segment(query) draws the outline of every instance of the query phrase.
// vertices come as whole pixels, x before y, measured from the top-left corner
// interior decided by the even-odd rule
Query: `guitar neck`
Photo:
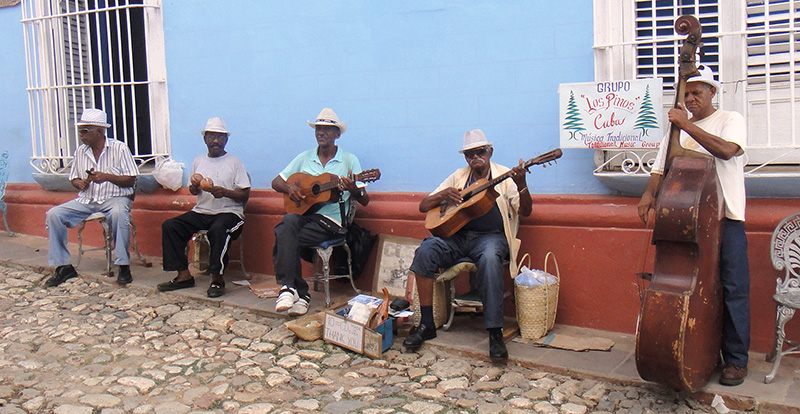
[[[511,177],[512,170],[510,170],[497,177],[490,180],[486,183],[474,189],[468,193],[463,195],[463,199],[467,199],[489,188],[493,187],[506,179]],[[522,164],[522,168],[527,168],[535,163],[535,159],[530,159]]]

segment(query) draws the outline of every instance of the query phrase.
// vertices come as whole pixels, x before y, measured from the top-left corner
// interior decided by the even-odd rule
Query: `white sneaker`
[[[296,289],[285,285],[281,289],[278,298],[276,302],[276,312],[282,312],[291,309],[296,301],[299,299]]]
[[[299,298],[293,305],[288,313],[291,316],[301,316],[306,314],[308,310],[309,306],[310,298],[305,296]]]

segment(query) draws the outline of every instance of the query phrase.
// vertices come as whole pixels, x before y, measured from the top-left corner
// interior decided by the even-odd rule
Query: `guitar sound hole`
[[[315,196],[320,194],[320,185],[318,184],[314,184],[311,189],[313,195],[315,195]]]

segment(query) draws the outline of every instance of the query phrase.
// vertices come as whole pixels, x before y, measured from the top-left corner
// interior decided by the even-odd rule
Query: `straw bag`
[[[287,321],[283,324],[301,339],[308,341],[313,341],[323,337],[324,321],[325,313],[319,312],[320,313],[310,314],[297,319]]]
[[[560,273],[556,259],[552,252],[548,252],[545,258],[544,270],[545,274],[545,284],[533,286],[521,286],[514,282],[518,325],[520,329],[521,337],[528,339],[538,339],[544,336],[554,325],[556,314],[560,277]],[[550,256],[555,266],[556,274],[554,283],[550,283],[550,277],[548,277],[547,266]],[[527,266],[530,267],[530,256],[526,253],[519,262],[514,279],[519,275],[525,261],[527,258]]]

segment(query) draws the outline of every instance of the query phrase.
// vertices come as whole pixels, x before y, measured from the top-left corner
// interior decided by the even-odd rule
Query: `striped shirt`
[[[70,181],[76,178],[85,179],[88,175],[86,171],[93,169],[100,172],[124,176],[138,176],[138,169],[127,145],[121,141],[114,139],[106,138],[105,146],[98,160],[95,160],[91,147],[85,144],[81,145],[76,151],[74,159],[69,176]],[[78,194],[77,201],[83,204],[96,203],[100,204],[113,197],[133,195],[134,187],[120,187],[108,181],[99,184],[94,182],[90,181],[89,186]]]

